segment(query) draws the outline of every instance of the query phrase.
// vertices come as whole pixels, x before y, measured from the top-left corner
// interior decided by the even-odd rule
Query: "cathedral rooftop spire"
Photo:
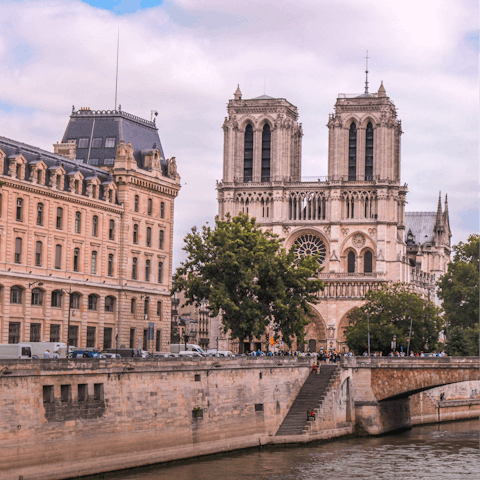
[[[234,94],[234,99],[237,100],[241,100],[242,98],[242,93],[239,87],[239,84],[237,84],[237,88]]]
[[[442,229],[443,227],[442,203],[441,198],[441,192],[439,192],[439,198],[438,202],[436,218],[435,227],[436,231],[438,229]]]
[[[365,90],[365,95],[368,95],[368,57],[368,49],[366,52],[366,69],[365,74],[366,72]]]
[[[386,92],[385,88],[383,84],[383,81],[381,81],[381,84],[378,90],[378,97],[386,97]]]

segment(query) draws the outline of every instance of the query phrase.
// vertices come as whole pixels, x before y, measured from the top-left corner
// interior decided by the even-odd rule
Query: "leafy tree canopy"
[[[346,330],[346,341],[350,350],[359,355],[365,351],[368,342],[367,329],[367,315],[369,315],[371,346],[371,351],[382,351],[385,356],[391,351],[391,342],[395,334],[397,348],[399,352],[402,346],[406,353],[410,326],[412,322],[412,333],[410,347],[410,351],[419,352],[427,349],[431,351],[435,349],[442,322],[440,315],[440,309],[417,293],[409,285],[402,283],[390,283],[384,285],[378,290],[370,290],[366,295],[366,302],[362,307],[352,310],[348,315],[350,323]]]
[[[479,324],[477,323],[472,327],[454,326],[450,331],[449,337],[446,350],[448,355],[453,356],[479,356]]]
[[[311,309],[308,303],[318,303],[317,292],[323,288],[323,282],[316,277],[321,270],[317,256],[302,257],[298,262],[294,251],[286,252],[279,237],[268,232],[263,232],[254,218],[242,214],[232,219],[228,214],[224,220],[217,220],[214,229],[204,225],[200,233],[195,226],[184,240],[188,257],[177,270],[174,278],[173,291],[184,290],[186,303],[198,306],[202,299],[208,300],[211,315],[216,317],[221,311],[225,330],[231,329],[232,337],[240,340],[258,338],[265,333],[266,328],[272,321],[275,332],[282,334],[284,342],[291,346],[291,337],[296,336],[303,342],[305,326],[309,323],[308,316]]]
[[[441,277],[438,283],[438,295],[441,300],[450,327],[460,326],[467,327],[472,327],[478,322],[479,316],[479,261],[480,235],[474,234],[469,236],[467,243],[460,242],[459,244],[453,247],[454,255],[453,261],[449,264],[447,273]]]

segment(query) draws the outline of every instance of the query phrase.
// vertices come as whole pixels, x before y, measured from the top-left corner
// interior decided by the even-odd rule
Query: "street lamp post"
[[[396,335],[393,335],[393,340],[391,345],[392,349],[392,356],[393,356],[396,350]]]
[[[413,317],[411,317],[411,319],[409,331],[409,335],[407,341],[407,357],[409,357],[409,352],[411,337],[412,325],[413,321]]]
[[[68,308],[68,313],[67,332],[67,339],[66,343],[67,349],[67,357],[69,353],[69,335],[70,325],[71,313],[71,309],[70,298],[72,290],[72,289],[71,285],[69,291],[67,291],[63,289],[61,290],[66,294],[68,294],[68,304],[67,302]]]

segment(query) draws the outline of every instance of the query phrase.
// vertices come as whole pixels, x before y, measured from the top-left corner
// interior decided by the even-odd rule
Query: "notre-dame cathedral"
[[[219,215],[245,213],[257,218],[263,228],[284,238],[285,249],[297,245],[297,255],[318,254],[324,268],[321,274],[326,288],[319,293],[320,302],[314,306],[315,315],[307,329],[306,344],[297,347],[318,351],[322,348],[347,351],[344,330],[348,323],[347,314],[352,308],[362,305],[366,292],[390,280],[412,283],[416,289],[435,301],[435,280],[446,271],[450,256],[450,233],[447,198],[443,207],[440,198],[436,212],[405,213],[407,185],[401,183],[401,141],[402,129],[395,105],[387,95],[383,83],[377,93],[352,94],[339,94],[335,104],[335,113],[329,116],[328,176],[302,181],[302,126],[298,122],[298,109],[287,100],[264,95],[251,99],[243,99],[239,87],[228,104],[228,114],[223,125],[224,135],[223,180],[217,184]]]

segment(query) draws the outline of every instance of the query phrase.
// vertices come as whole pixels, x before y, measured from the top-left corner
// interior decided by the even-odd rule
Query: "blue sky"
[[[83,2],[95,7],[101,8],[112,11],[116,14],[120,15],[123,14],[135,13],[136,11],[146,9],[153,7],[162,5],[164,2],[161,0],[83,0]]]

